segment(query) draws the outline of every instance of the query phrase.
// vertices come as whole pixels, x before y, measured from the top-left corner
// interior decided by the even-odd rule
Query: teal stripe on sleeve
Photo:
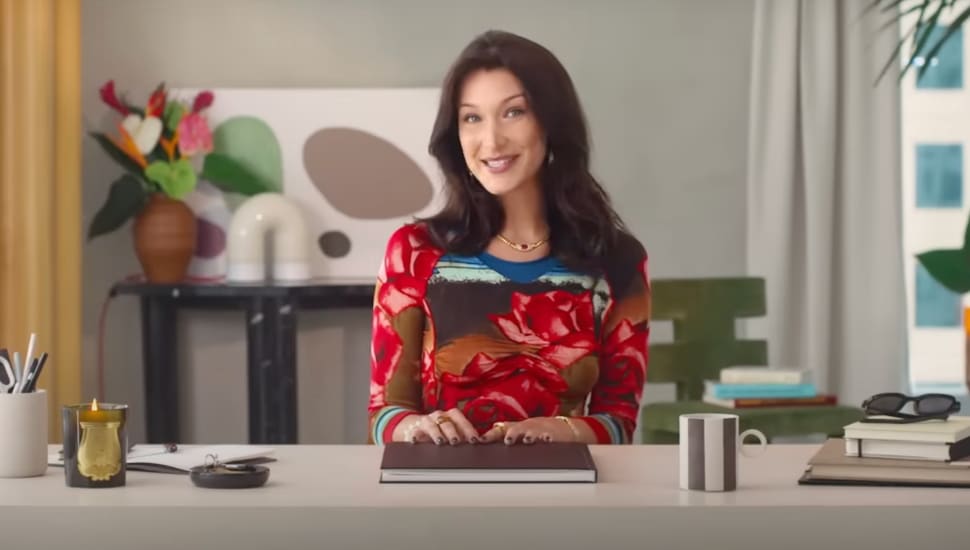
[[[414,412],[403,407],[395,406],[388,406],[381,410],[375,420],[372,435],[372,440],[378,445],[384,445],[383,432],[390,421],[397,415],[405,413]]]

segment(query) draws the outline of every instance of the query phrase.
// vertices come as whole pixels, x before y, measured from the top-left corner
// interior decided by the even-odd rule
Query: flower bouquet
[[[198,181],[204,179],[223,190],[246,195],[253,195],[270,190],[271,186],[239,161],[227,155],[214,151],[213,138],[206,116],[206,110],[215,100],[211,91],[200,92],[190,102],[170,97],[163,83],[153,91],[144,107],[132,105],[116,94],[113,80],[100,87],[100,98],[119,115],[115,133],[90,132],[99,145],[126,171],[111,186],[106,200],[92,220],[88,229],[88,239],[112,232],[134,217],[135,249],[149,280],[157,282],[177,282],[184,276],[195,245],[195,216],[181,200],[194,190]]]

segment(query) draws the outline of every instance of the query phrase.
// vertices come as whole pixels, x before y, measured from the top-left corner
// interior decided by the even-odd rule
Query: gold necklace
[[[497,236],[503,243],[519,252],[525,253],[533,251],[548,242],[548,238],[541,239],[532,243],[516,243],[508,239],[499,233]]]

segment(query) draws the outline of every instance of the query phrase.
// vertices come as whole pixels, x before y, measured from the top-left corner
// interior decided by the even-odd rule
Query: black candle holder
[[[127,405],[113,404],[99,404],[95,402],[91,404],[73,405],[65,405],[62,410],[64,467],[66,485],[70,487],[99,488],[124,486],[126,482],[127,436],[126,423]]]

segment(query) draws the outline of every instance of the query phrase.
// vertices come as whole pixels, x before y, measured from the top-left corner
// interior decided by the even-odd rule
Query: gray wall
[[[585,105],[594,141],[594,170],[613,197],[619,211],[650,252],[653,277],[735,275],[744,274],[745,168],[753,0],[493,0],[487,3],[450,0],[168,0],[84,0],[83,5],[83,106],[86,126],[98,127],[106,113],[96,90],[111,77],[134,98],[143,98],[162,79],[171,87],[380,87],[437,86],[453,57],[476,34],[492,27],[527,35],[553,50],[570,70]],[[359,442],[365,439],[370,324],[367,310],[303,314],[301,321],[299,360],[301,442]],[[239,442],[246,440],[245,349],[241,314],[193,312],[181,314],[179,363],[184,441]],[[84,251],[84,395],[92,395],[96,388],[98,315],[111,282],[138,271],[128,228],[86,244]],[[104,366],[108,399],[131,403],[134,440],[143,436],[142,389],[139,319],[136,299],[120,297],[111,302],[106,321]],[[87,225],[120,170],[88,138],[84,143],[84,220]]]

